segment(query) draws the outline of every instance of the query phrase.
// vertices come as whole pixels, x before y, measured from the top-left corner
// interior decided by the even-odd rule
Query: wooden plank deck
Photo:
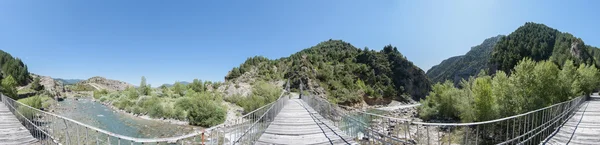
[[[557,133],[551,136],[549,140],[543,144],[561,145],[568,144],[581,145],[585,145],[600,144],[600,96],[593,94],[590,100],[585,102],[576,110],[574,115],[570,117],[566,123],[560,127]]]
[[[20,145],[33,144],[37,144],[37,139],[32,136],[29,131],[25,128],[8,108],[4,103],[0,102],[0,145]]]
[[[259,139],[256,144],[262,145],[279,144],[337,144],[358,144],[350,137],[345,135],[342,131],[337,128],[328,120],[324,118],[300,99],[290,99],[281,111],[275,118],[274,122],[271,123],[264,133]]]

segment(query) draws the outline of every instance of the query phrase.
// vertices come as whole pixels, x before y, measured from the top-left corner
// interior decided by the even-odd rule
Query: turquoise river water
[[[199,128],[187,125],[179,125],[161,121],[144,119],[128,114],[114,110],[100,103],[87,99],[74,100],[69,98],[58,103],[55,113],[78,121],[82,123],[90,125],[118,134],[140,138],[153,138],[172,137],[192,133],[195,128]]]

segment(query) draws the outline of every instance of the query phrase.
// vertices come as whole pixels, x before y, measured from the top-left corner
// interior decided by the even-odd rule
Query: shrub
[[[99,99],[103,96],[108,94],[108,91],[106,89],[102,89],[102,90],[93,91],[93,98],[98,99]]]
[[[166,119],[167,115],[166,116],[165,112],[163,108],[163,105],[160,104],[162,103],[156,103],[152,104],[148,107],[146,109],[148,113],[149,116],[155,118],[165,117]]]
[[[216,125],[224,122],[225,121],[226,109],[218,103],[214,101],[210,100],[202,99],[194,99],[191,104],[191,108],[189,108],[188,116],[187,117],[190,123],[190,124],[195,125],[203,126],[204,127],[208,127]]]

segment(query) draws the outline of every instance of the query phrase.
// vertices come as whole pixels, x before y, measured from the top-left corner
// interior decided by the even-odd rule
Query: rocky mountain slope
[[[457,84],[463,79],[467,79],[468,77],[477,75],[482,69],[488,69],[489,59],[494,46],[500,39],[503,35],[499,35],[484,40],[481,44],[473,47],[465,55],[455,56],[442,61],[440,64],[434,66],[427,71],[427,76],[434,82],[442,82],[448,80],[452,81]]]

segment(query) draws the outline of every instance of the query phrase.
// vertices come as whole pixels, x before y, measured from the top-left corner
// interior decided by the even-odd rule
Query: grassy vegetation
[[[52,103],[52,98],[46,95],[38,95],[34,96],[17,100],[17,101],[32,107],[37,109],[48,108]]]
[[[18,89],[17,94],[26,94],[36,92],[35,90],[28,88],[24,88],[24,89],[19,90]]]

